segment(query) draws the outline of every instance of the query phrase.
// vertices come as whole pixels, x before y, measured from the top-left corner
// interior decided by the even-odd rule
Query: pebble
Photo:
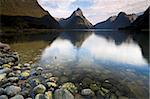
[[[35,98],[36,99],[49,99],[46,95],[42,94],[37,94]]]
[[[54,94],[54,96],[55,98],[53,99],[74,99],[74,97],[68,90],[64,89],[57,89]]]
[[[81,95],[86,96],[94,96],[95,95],[93,91],[90,89],[84,89],[81,91]]]
[[[26,71],[21,73],[21,77],[25,78],[30,76],[30,74]]]
[[[40,84],[33,89],[34,94],[42,94],[46,91],[46,87],[44,85]]]
[[[9,99],[23,99],[25,98],[21,95],[16,95],[13,97]]]
[[[16,82],[20,80],[19,79],[18,77],[10,77],[9,76],[8,81],[12,82]]]
[[[13,96],[17,94],[21,91],[21,88],[13,85],[9,86],[5,88],[5,92],[8,94],[6,95]]]
[[[5,73],[10,73],[11,71],[11,69],[9,68],[5,68],[0,70],[0,74]]]
[[[11,65],[7,64],[3,64],[2,67],[5,68],[11,68]]]
[[[77,88],[73,83],[69,82],[65,83],[62,85],[62,88],[66,89],[72,93],[74,94],[77,93]]]
[[[53,99],[52,94],[52,92],[50,91],[46,92],[45,94],[48,98],[49,99]]]
[[[7,74],[5,73],[1,74],[0,75],[0,81],[4,80],[5,79]]]
[[[57,87],[57,84],[53,82],[47,82],[47,84],[49,88],[54,87],[54,88]]]
[[[2,88],[0,88],[0,95],[3,95],[5,92],[6,91]]]
[[[7,99],[9,98],[5,95],[1,95],[0,98],[1,99]]]
[[[35,70],[40,71],[38,70],[43,71],[43,68],[41,67],[37,67],[37,69]]]

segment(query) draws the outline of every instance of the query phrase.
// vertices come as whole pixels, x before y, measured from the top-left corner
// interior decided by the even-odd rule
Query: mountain
[[[126,13],[122,12],[121,12],[117,15],[119,16],[113,16],[108,19],[105,21],[99,23],[93,26],[95,29],[116,29],[128,26],[132,23],[130,22],[133,22],[136,18],[137,16],[135,14],[127,15]]]
[[[65,29],[87,29],[91,27],[92,27],[92,25],[85,17],[82,12],[80,8],[77,9],[77,10],[73,12],[73,14],[69,17],[65,19],[61,19],[59,22],[59,23],[61,26],[62,27]]]
[[[150,56],[149,51],[149,42],[150,44],[149,39],[149,21],[150,13],[149,15],[150,7],[148,7],[146,11],[145,11],[143,15],[141,15],[128,27],[126,28],[129,29],[127,28],[138,31],[134,33],[133,38],[137,43],[138,41],[138,43],[140,46],[142,50],[142,52],[144,56],[148,61],[150,64],[150,61],[149,54]]]
[[[107,20],[99,23],[93,26],[95,29],[101,28],[106,29],[113,28],[113,20],[114,22],[117,16],[113,16],[107,19]]]
[[[148,7],[146,11],[145,10],[144,14],[140,15],[130,26],[131,28],[138,29],[149,29],[149,21],[150,13],[149,15],[150,7]]]
[[[60,28],[59,24],[48,12],[43,9],[40,6],[36,0],[0,0],[1,11],[0,14],[1,21],[0,21],[2,28],[14,28],[12,29],[19,28],[47,28],[51,29]]]

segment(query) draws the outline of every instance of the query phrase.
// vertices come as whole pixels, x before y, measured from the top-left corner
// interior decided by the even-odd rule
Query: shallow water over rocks
[[[132,36],[127,33],[117,32],[105,32],[107,33],[99,32],[79,32],[63,32],[59,33],[58,32],[59,36],[51,41],[51,36],[48,36],[47,33],[43,37],[44,34],[37,35],[35,40],[31,35],[27,38],[31,40],[23,40],[23,42],[18,41],[15,43],[11,44],[15,51],[19,51],[22,55],[26,55],[27,60],[32,61],[34,56],[39,55],[36,64],[32,64],[31,68],[27,67],[21,67],[23,74],[22,72],[23,79],[21,76],[19,83],[23,84],[22,91],[26,91],[26,87],[28,90],[28,86],[32,86],[30,93],[30,97],[35,97],[35,94],[32,92],[33,88],[42,83],[46,88],[46,92],[51,91],[55,98],[55,92],[58,88],[62,93],[64,90],[60,90],[64,84],[66,84],[67,88],[65,87],[73,96],[78,99],[139,99],[148,99],[149,93],[149,65],[147,61],[144,57],[142,52],[142,48],[140,47],[138,43],[133,40]],[[36,96],[37,97],[41,96],[46,98],[46,94],[41,93]],[[27,85],[21,80],[25,80],[30,85]],[[20,70],[20,67],[15,67],[14,70]],[[23,73],[23,68],[28,70],[27,72]],[[66,93],[71,94],[69,93],[65,91]]]

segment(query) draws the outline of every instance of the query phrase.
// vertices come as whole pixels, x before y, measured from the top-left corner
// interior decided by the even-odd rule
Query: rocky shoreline
[[[31,62],[23,64],[20,64],[19,56],[17,53],[10,50],[6,50],[5,48],[1,47],[0,48],[0,99],[129,99],[128,95],[129,97],[135,97],[128,94],[129,91],[130,90],[124,87],[120,90],[119,87],[115,86],[115,83],[111,83],[111,81],[106,79],[101,81],[102,82],[97,83],[88,78],[84,78],[84,79],[80,81],[83,83],[76,83],[72,81],[74,80],[69,80],[69,76],[68,78],[62,76],[61,74],[61,78],[55,75],[51,72],[44,72],[47,71],[36,63]],[[74,76],[77,81],[80,78],[77,72]],[[70,78],[73,79],[73,76]],[[121,90],[124,89],[124,91]]]

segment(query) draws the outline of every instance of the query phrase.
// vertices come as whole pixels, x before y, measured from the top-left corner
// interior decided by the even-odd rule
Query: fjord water
[[[80,31],[69,32],[65,32],[55,33],[58,35],[56,36],[49,35],[52,33],[45,33],[33,35],[23,36],[18,42],[17,39],[11,40],[15,43],[11,43],[11,45],[16,51],[20,52],[22,50],[21,54],[26,56],[27,60],[32,60],[33,56],[40,55],[40,59],[38,61],[39,64],[45,68],[45,72],[51,72],[60,79],[59,83],[70,82],[74,82],[80,88],[91,88],[91,85],[94,84],[98,85],[101,88],[105,87],[110,90],[104,90],[107,91],[104,95],[107,97],[118,96],[125,96],[129,98],[138,99],[147,99],[149,94],[149,65],[147,61],[144,57],[142,53],[142,49],[139,45],[138,42],[134,41],[130,33],[125,32],[111,31],[107,32],[101,31],[88,31],[86,32]],[[3,38],[3,40],[7,41],[7,38]],[[101,97],[100,95],[96,97]]]

